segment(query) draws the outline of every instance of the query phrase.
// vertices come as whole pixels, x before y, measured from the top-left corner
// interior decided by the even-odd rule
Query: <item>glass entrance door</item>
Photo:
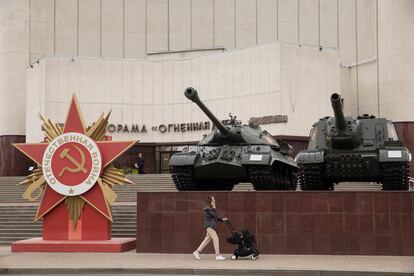
[[[161,152],[160,155],[161,169],[161,173],[169,173],[169,161],[171,156],[171,152]]]

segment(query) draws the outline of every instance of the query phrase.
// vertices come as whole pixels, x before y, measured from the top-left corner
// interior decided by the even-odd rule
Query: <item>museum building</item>
[[[345,99],[345,114],[354,116],[368,113],[394,121],[401,138],[407,147],[414,151],[414,111],[411,107],[414,103],[414,57],[412,50],[414,43],[414,2],[407,0],[390,1],[380,0],[112,0],[2,0],[0,4],[0,95],[0,175],[25,175],[30,164],[25,157],[11,147],[11,142],[38,142],[44,139],[38,113],[44,114],[54,122],[63,123],[72,94],[77,95],[86,124],[91,124],[103,112],[111,114],[107,132],[113,140],[141,140],[116,165],[122,168],[131,167],[140,151],[145,155],[147,173],[168,173],[168,161],[172,153],[195,144],[214,126],[196,105],[184,97],[184,88],[191,86],[198,90],[200,98],[220,120],[229,119],[229,112],[245,124],[256,123],[275,137],[291,143],[297,151],[305,146],[312,124],[322,117],[333,115],[329,98],[332,92],[340,92]]]

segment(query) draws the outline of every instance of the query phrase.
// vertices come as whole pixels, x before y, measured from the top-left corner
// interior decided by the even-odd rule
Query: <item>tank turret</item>
[[[186,89],[184,93],[186,97],[198,105],[200,108],[209,118],[221,133],[225,136],[229,136],[230,134],[229,128],[227,127],[215,117],[213,113],[209,110],[199,98],[197,90],[191,87],[190,87]]]
[[[202,111],[206,114],[220,133],[221,138],[216,136],[212,138],[217,142],[220,142],[224,140],[230,143],[241,143],[246,142],[241,135],[240,130],[235,128],[224,125],[221,121],[217,119],[214,115],[204,104],[199,98],[197,90],[191,87],[190,87],[185,90],[184,95],[189,99],[198,105]],[[232,123],[235,120],[231,120]]]
[[[184,92],[184,94],[187,98],[188,99],[197,104],[201,109],[213,123],[221,133],[222,134],[226,136],[230,135],[230,132],[228,128],[214,116],[214,115],[203,103],[198,96],[197,90],[191,87],[188,87]]]

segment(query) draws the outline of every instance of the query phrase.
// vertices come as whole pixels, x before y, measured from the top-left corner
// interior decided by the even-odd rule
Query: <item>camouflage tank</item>
[[[288,154],[291,148],[288,144],[278,144],[268,132],[261,130],[259,126],[243,125],[233,117],[226,123],[219,121],[199,99],[197,91],[193,88],[187,88],[184,93],[186,97],[198,105],[214,124],[215,129],[204,137],[198,144],[187,151],[173,154],[169,164],[174,183],[179,191],[202,190],[232,190],[235,185],[241,182],[251,182],[255,190],[296,190],[295,175],[297,171],[296,163]]]
[[[334,190],[334,183],[345,182],[373,182],[382,183],[382,190],[409,190],[409,163],[411,159],[411,154],[407,148],[402,145],[392,122],[384,118],[376,118],[372,115],[365,114],[356,118],[352,117],[345,117],[343,113],[343,99],[335,93],[330,96],[335,117],[323,117],[314,124],[310,134],[308,148],[299,152],[296,158],[299,167],[298,178],[302,190]]]

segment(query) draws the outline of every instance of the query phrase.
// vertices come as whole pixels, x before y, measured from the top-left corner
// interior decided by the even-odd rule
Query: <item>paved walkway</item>
[[[36,274],[49,273],[127,273],[198,274],[221,275],[227,274],[236,275],[308,275],[312,276],[319,275],[414,275],[414,257],[378,256],[348,256],[304,255],[261,255],[259,260],[254,261],[247,259],[215,261],[213,255],[202,255],[202,260],[194,260],[191,254],[138,254],[133,251],[122,253],[12,253],[9,246],[2,246],[0,250],[0,273],[32,273]]]

